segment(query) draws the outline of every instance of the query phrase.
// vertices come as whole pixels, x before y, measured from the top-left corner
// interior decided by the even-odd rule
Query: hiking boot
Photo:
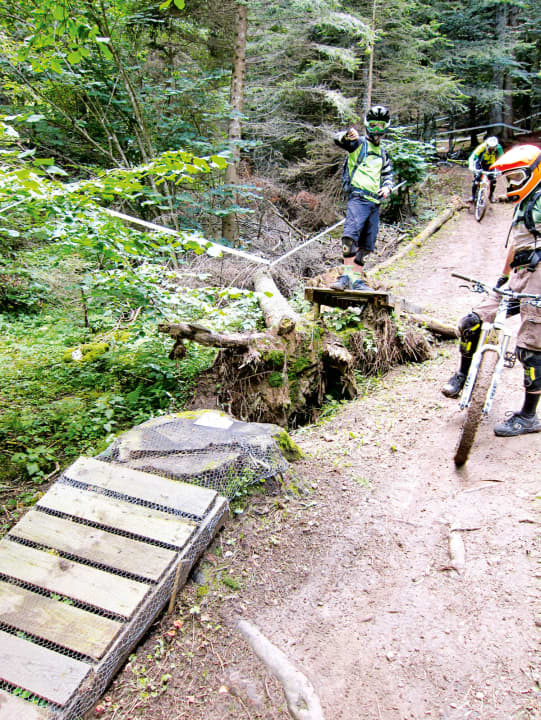
[[[330,285],[330,289],[342,291],[346,290],[351,289],[351,278],[347,275],[340,275],[335,282]]]
[[[466,379],[466,375],[462,372],[458,371],[450,378],[442,388],[441,391],[445,396],[450,398],[454,398],[458,397],[465,383]]]
[[[358,279],[353,282],[352,286],[352,290],[357,291],[372,291],[372,290],[362,279]]]
[[[494,426],[494,432],[496,436],[509,437],[521,435],[541,431],[541,423],[536,415],[529,417],[524,416],[519,413],[514,413],[510,412],[508,419]]]

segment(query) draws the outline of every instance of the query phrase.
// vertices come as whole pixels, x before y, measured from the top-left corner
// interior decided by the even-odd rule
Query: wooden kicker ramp
[[[412,303],[404,298],[395,296],[390,292],[370,289],[358,291],[350,290],[341,291],[328,288],[314,287],[305,287],[305,299],[314,304],[316,318],[320,313],[321,307],[337,307],[343,309],[353,306],[359,306],[371,304],[377,307],[385,307],[390,309],[412,313],[424,313],[423,308]]]
[[[0,720],[75,720],[92,706],[147,629],[185,580],[191,568],[228,516],[228,501],[215,491],[91,458],[79,458],[0,542]]]

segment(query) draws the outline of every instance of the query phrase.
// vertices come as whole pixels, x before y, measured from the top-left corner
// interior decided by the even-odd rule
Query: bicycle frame
[[[507,295],[502,295],[495,318],[492,323],[483,322],[477,350],[473,356],[472,361],[459,403],[460,410],[469,406],[483,355],[486,352],[494,352],[498,353],[498,359],[486,397],[482,412],[485,417],[490,412],[502,371],[506,361],[509,344],[511,339],[515,334],[506,325],[507,313],[511,298]],[[492,330],[499,332],[499,344],[488,343],[487,338]]]

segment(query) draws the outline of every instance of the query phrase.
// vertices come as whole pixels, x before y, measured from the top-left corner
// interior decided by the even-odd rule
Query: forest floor
[[[433,360],[397,369],[374,381],[362,397],[341,406],[330,418],[292,434],[306,457],[293,465],[283,487],[271,487],[246,501],[207,551],[180,595],[173,614],[159,619],[89,717],[100,716],[109,720],[257,720],[289,719],[282,689],[235,630],[235,617],[250,619],[316,687],[326,720],[399,720],[427,718],[442,720],[538,720],[541,716],[541,668],[539,650],[540,517],[538,504],[541,434],[509,439],[495,438],[491,426],[509,410],[521,408],[522,376],[520,365],[504,372],[491,417],[480,429],[469,461],[461,471],[454,468],[453,455],[462,416],[455,401],[441,396],[440,388],[457,364],[457,343],[435,344]],[[464,209],[420,248],[378,278],[440,320],[454,322],[475,304],[478,298],[459,286],[452,270],[494,281],[501,272],[512,207],[495,203],[480,224]],[[452,527],[459,532],[465,546],[465,566],[462,574],[450,567],[449,534]]]

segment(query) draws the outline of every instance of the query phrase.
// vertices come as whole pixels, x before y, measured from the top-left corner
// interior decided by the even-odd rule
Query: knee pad
[[[516,347],[516,356],[523,366],[524,370],[524,386],[527,392],[534,393],[541,393],[541,352],[529,350],[525,348]]]
[[[342,245],[343,257],[346,258],[354,257],[357,251],[357,247],[355,241],[351,238],[346,236],[342,238]]]
[[[473,312],[461,318],[458,324],[458,328],[460,336],[460,350],[461,354],[467,357],[472,357],[476,350],[481,331],[481,320],[477,313]]]

